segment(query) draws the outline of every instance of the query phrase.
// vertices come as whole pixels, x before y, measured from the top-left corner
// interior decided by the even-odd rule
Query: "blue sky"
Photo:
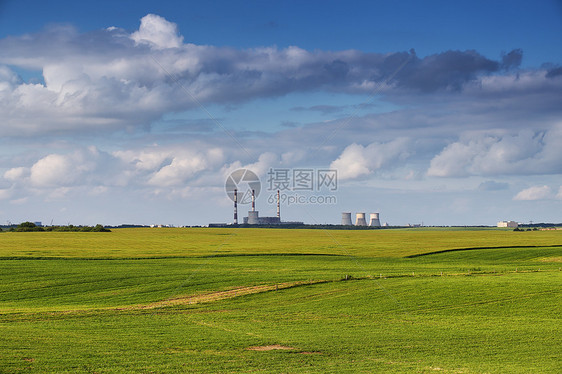
[[[231,171],[245,167],[257,172],[265,186],[268,170],[338,170],[337,191],[285,191],[287,198],[303,197],[307,203],[282,205],[284,219],[316,223],[339,223],[342,212],[380,212],[382,221],[397,225],[423,222],[428,225],[492,225],[499,220],[561,222],[562,195],[562,49],[562,5],[560,1],[471,2],[285,1],[151,2],[147,1],[45,2],[0,0],[0,221],[37,220],[62,224],[119,224],[123,223],[191,225],[232,221],[231,203],[224,191],[224,182]],[[275,213],[265,190],[257,202],[263,216]],[[337,198],[329,204],[311,203],[311,198],[328,194]]]

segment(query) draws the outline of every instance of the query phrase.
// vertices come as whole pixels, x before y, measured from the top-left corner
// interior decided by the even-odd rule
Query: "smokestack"
[[[236,225],[238,224],[238,220],[237,203],[237,189],[234,189],[234,224]]]
[[[277,190],[277,216],[280,220],[280,190]]]
[[[370,221],[369,226],[375,227],[379,227],[381,226],[379,218],[379,213],[371,213],[370,216]]]
[[[350,226],[352,225],[351,214],[350,212],[345,212],[343,213],[342,214],[342,222],[341,224],[345,226]]]
[[[356,221],[355,226],[367,226],[367,224],[365,218],[365,213],[356,213]]]
[[[252,189],[252,207],[251,211],[254,212],[255,210],[255,191],[256,190]]]

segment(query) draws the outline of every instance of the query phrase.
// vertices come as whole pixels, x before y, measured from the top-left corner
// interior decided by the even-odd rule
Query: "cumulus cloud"
[[[396,161],[400,159],[406,159],[409,155],[409,139],[405,138],[401,138],[385,143],[372,143],[366,146],[354,143],[345,148],[339,157],[331,163],[330,168],[338,170],[338,178],[343,180],[348,179],[353,179],[370,174],[388,164]]]
[[[186,149],[180,145],[171,146],[153,146],[109,153],[94,147],[80,148],[68,153],[50,153],[33,161],[29,166],[18,166],[6,170],[0,179],[3,199],[16,194],[44,195],[51,199],[59,199],[79,189],[90,195],[98,195],[111,192],[115,188],[130,187],[134,189],[143,189],[155,191],[171,191],[195,182],[203,173],[214,173],[218,175],[225,164],[225,156],[222,149],[203,145]]]
[[[23,179],[29,172],[28,168],[22,167],[16,167],[8,170],[4,173],[4,177],[6,180],[14,182]]]
[[[67,156],[55,154],[51,154],[39,160],[31,167],[30,174],[30,181],[34,186],[43,187],[47,187],[59,185],[65,185],[71,183],[77,176],[77,174],[71,158]]]
[[[238,169],[246,169],[250,170],[260,177],[265,177],[270,168],[272,168],[280,166],[280,160],[276,153],[270,152],[264,152],[259,155],[257,161],[248,164],[244,164],[238,160],[233,162],[226,165],[221,169],[221,173],[223,178],[224,179],[234,171]]]
[[[308,51],[295,46],[285,48],[267,47],[241,50],[225,47],[204,46],[185,43],[177,25],[157,15],[149,14],[141,19],[139,29],[133,33],[114,27],[83,34],[70,27],[53,27],[36,34],[0,39],[0,90],[0,112],[6,113],[0,126],[4,135],[33,135],[50,132],[61,132],[145,128],[169,111],[186,110],[197,106],[197,102],[227,104],[247,101],[260,97],[274,97],[296,92],[319,91],[354,93],[370,93],[375,89],[384,93],[422,92],[427,93],[442,90],[460,90],[467,84],[499,72],[505,66],[517,66],[520,51],[509,52],[499,61],[489,59],[475,51],[449,51],[420,58],[414,52],[368,53],[353,50],[343,51]],[[23,83],[7,65],[42,71],[45,84]],[[327,111],[333,108],[320,105],[313,109]]]
[[[464,134],[462,140],[450,144],[431,160],[427,175],[442,177],[462,177],[472,175],[531,174],[554,174],[562,172],[562,150],[558,145],[562,139],[559,127],[555,127],[546,132],[525,130],[513,135],[509,134],[494,135],[490,134]]]
[[[512,199],[522,201],[531,201],[538,200],[553,199],[553,194],[551,188],[545,185],[543,186],[535,186],[522,190]]]
[[[138,183],[162,188],[182,185],[202,171],[210,169],[216,169],[224,164],[224,155],[221,149],[217,148],[211,148],[206,150],[184,149],[173,147],[151,147],[146,149],[122,151],[117,151],[113,153],[114,157],[122,162],[130,180],[134,180]]]
[[[179,35],[178,29],[176,24],[168,21],[162,17],[154,14],[148,14],[141,19],[139,30],[131,34],[131,38],[138,44],[147,43],[152,47],[156,49],[175,48],[179,48],[183,43],[183,36]]]

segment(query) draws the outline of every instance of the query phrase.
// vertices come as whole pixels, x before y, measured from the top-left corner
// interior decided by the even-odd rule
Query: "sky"
[[[495,225],[498,220],[562,223],[562,1],[218,1],[198,2],[166,1],[0,1],[0,224],[39,220],[45,224],[103,225],[138,224],[202,225],[233,221],[232,202],[224,187],[231,174],[239,169],[251,170],[261,182],[256,204],[261,216],[276,215],[275,191],[280,190],[282,220],[340,224],[342,212],[379,212],[381,222],[393,225]],[[247,215],[249,179],[234,179],[242,192],[238,216]]]

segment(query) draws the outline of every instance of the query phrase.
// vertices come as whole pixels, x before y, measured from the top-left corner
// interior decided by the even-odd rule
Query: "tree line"
[[[23,222],[16,227],[12,227],[7,231],[14,232],[38,232],[45,231],[68,232],[108,232],[112,231],[99,224],[92,226],[76,226],[72,225],[64,226],[49,226],[45,227],[39,226],[32,222]]]

